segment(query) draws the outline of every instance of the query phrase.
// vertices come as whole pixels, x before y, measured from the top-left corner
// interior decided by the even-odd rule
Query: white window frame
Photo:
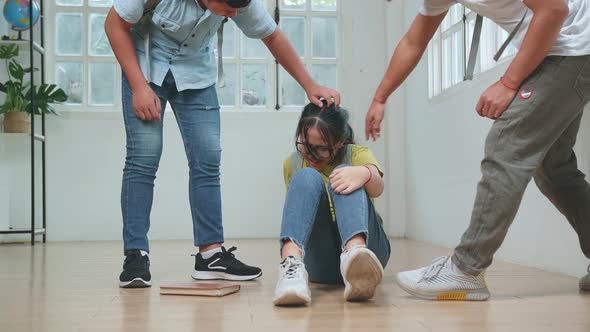
[[[47,0],[46,23],[46,82],[56,82],[57,62],[77,62],[82,63],[82,81],[84,92],[81,104],[67,104],[57,105],[58,109],[62,111],[102,112],[107,111],[117,112],[121,107],[121,69],[114,55],[106,56],[92,56],[88,54],[88,47],[90,28],[89,22],[90,14],[97,13],[106,15],[111,7],[89,7],[89,0],[83,0],[81,5],[76,6],[70,5],[57,5],[56,0]],[[274,111],[282,99],[280,95],[278,103],[276,93],[277,85],[280,94],[281,88],[277,77],[275,60],[271,53],[264,47],[268,55],[264,58],[242,58],[240,53],[242,41],[246,36],[236,27],[234,42],[236,57],[224,57],[223,61],[226,69],[227,65],[236,64],[234,88],[236,106],[222,105],[222,111],[237,111],[241,112],[264,111]],[[340,86],[341,52],[341,31],[338,27],[341,21],[341,0],[339,0],[336,11],[326,10],[311,10],[311,0],[306,0],[306,8],[302,10],[294,10],[280,9],[280,17],[304,16],[306,20],[305,55],[301,59],[311,74],[311,65],[322,64],[336,64],[336,81],[338,86],[330,87],[336,89]],[[56,54],[56,26],[55,21],[58,13],[79,13],[83,16],[82,33],[82,42],[83,48],[82,55],[77,56],[61,55]],[[261,64],[267,67],[266,104],[259,106],[241,105],[241,66],[246,64]],[[312,38],[311,25],[312,17],[335,17],[337,21],[336,59],[311,58],[311,52]],[[113,83],[115,87],[115,99],[113,105],[90,105],[90,76],[89,72],[91,63],[113,63],[116,69]],[[288,111],[292,110],[301,111],[303,105],[279,105],[281,111]],[[276,4],[275,0],[266,0],[267,8],[272,17]]]
[[[308,102],[306,96],[303,105],[282,105],[282,89],[280,79],[281,74],[289,75],[280,68],[277,74],[275,59],[268,50],[266,59],[251,59],[239,57],[227,57],[224,55],[224,65],[231,64],[236,65],[234,87],[236,99],[236,105],[220,105],[224,111],[275,111],[278,105],[280,111],[301,111],[302,107]],[[336,79],[337,85],[340,85],[339,79],[341,51],[341,33],[337,26],[341,20],[341,0],[339,0],[336,10],[312,10],[311,0],[306,0],[305,8],[301,9],[290,9],[279,7],[280,12],[279,26],[283,17],[304,17],[306,26],[305,43],[305,52],[304,56],[300,58],[307,70],[311,73],[311,66],[325,64],[336,65]],[[267,77],[271,82],[267,86],[267,103],[263,106],[251,106],[241,105],[241,69],[244,64],[267,64]],[[335,17],[337,22],[336,51],[336,58],[316,58],[312,57],[312,31],[311,26],[313,17]],[[234,47],[236,52],[240,52],[241,44],[246,37],[236,28],[238,38],[234,38]],[[274,0],[268,0],[267,4],[274,12],[276,4]],[[276,91],[277,87],[279,92],[278,97]],[[336,86],[331,88],[337,89],[339,87]]]
[[[312,75],[312,65],[336,65],[336,78],[337,86],[331,86],[329,87],[338,90],[341,85],[340,79],[342,46],[340,23],[341,21],[342,0],[338,0],[336,10],[312,10],[312,0],[307,0],[305,9],[292,9],[280,8],[280,17],[304,17],[306,26],[305,43],[305,54],[301,59],[308,72]],[[336,19],[336,35],[335,48],[336,46],[335,58],[328,58],[312,57],[312,50],[313,39],[312,30],[312,17],[331,17]],[[282,88],[280,80],[277,79],[279,93],[278,97],[281,110],[292,111],[301,111],[302,107],[309,102],[305,96],[304,105],[282,105]],[[280,70],[284,75],[288,75],[287,71]]]
[[[274,87],[276,83],[276,76],[274,68],[274,59],[272,55],[261,40],[257,41],[264,47],[266,56],[263,58],[252,58],[242,57],[241,52],[241,45],[247,38],[230,19],[228,23],[234,24],[235,28],[234,33],[234,47],[235,53],[233,57],[229,57],[224,54],[223,60],[224,70],[226,73],[226,81],[228,81],[227,69],[228,65],[235,65],[234,82],[234,105],[225,105],[220,102],[221,110],[232,112],[266,111],[274,108],[275,98]],[[268,82],[266,85],[266,103],[263,105],[242,105],[242,93],[241,89],[242,83],[242,65],[265,65],[267,70],[266,78]],[[274,1],[266,0],[267,4],[267,10],[270,14],[274,8]],[[217,43],[217,37],[214,37],[214,43]],[[224,40],[226,37],[226,31],[224,31]],[[218,87],[216,89],[226,89],[227,87],[222,88]]]
[[[45,0],[47,7],[45,26],[46,32],[45,36],[46,42],[46,82],[56,83],[56,78],[57,62],[78,62],[82,63],[82,81],[84,91],[81,104],[64,104],[58,105],[58,109],[64,111],[115,111],[121,109],[121,72],[120,67],[114,55],[89,55],[88,49],[90,36],[90,25],[89,23],[91,14],[101,14],[106,15],[111,7],[94,7],[89,6],[89,0],[83,0],[82,5],[57,5],[57,0]],[[73,56],[56,54],[56,25],[57,13],[80,13],[82,16],[82,55]],[[95,63],[110,63],[115,65],[114,87],[115,91],[114,103],[106,105],[90,105],[90,65]]]
[[[462,5],[456,4],[451,7],[448,12],[437,31],[428,48],[429,70],[429,97],[432,98],[462,81],[464,73],[465,67],[465,25],[463,18],[464,10]],[[445,53],[445,43],[448,42],[448,53]],[[458,47],[454,47],[453,42],[459,43]],[[460,38],[453,38],[460,34]]]

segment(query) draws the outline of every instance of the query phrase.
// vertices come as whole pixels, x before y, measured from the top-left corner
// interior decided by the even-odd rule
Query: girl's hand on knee
[[[363,186],[371,176],[366,167],[362,166],[348,166],[344,167],[338,168],[331,173],[330,178],[330,182],[333,189],[335,193],[340,194],[346,195],[351,193],[357,190]]]

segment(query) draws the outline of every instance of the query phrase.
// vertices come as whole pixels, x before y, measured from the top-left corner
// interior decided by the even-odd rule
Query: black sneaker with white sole
[[[195,267],[192,275],[192,279],[203,280],[224,279],[225,280],[239,281],[254,280],[262,275],[262,270],[257,267],[248,266],[236,258],[232,252],[236,250],[236,247],[231,247],[228,251],[224,247],[220,247],[222,251],[215,254],[208,259],[204,259],[200,253],[195,255]]]
[[[140,288],[151,287],[151,276],[149,268],[150,263],[148,255],[143,256],[139,250],[130,250],[125,252],[126,257],[123,266],[123,271],[120,275],[120,287],[125,288]]]

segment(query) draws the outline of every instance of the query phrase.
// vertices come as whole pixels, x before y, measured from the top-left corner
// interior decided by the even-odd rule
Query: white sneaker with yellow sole
[[[400,287],[411,295],[424,299],[433,300],[452,300],[475,301],[483,301],[488,299],[490,295],[485,280],[484,272],[476,276],[464,274],[452,261],[450,256],[444,256],[437,259],[429,266],[414,270],[398,273],[397,278],[397,282]]]

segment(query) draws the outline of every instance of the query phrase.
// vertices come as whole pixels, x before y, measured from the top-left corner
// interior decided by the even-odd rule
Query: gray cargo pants
[[[482,177],[478,185],[471,221],[452,257],[454,263],[465,273],[478,274],[490,265],[494,254],[501,245],[516,214],[526,187],[532,177],[540,190],[567,219],[578,235],[582,251],[590,259],[590,187],[583,174],[578,168],[575,154],[573,150],[585,105],[590,99],[590,56],[548,56],[521,86],[515,98],[502,116],[495,121],[486,139],[484,159],[481,164]]]

